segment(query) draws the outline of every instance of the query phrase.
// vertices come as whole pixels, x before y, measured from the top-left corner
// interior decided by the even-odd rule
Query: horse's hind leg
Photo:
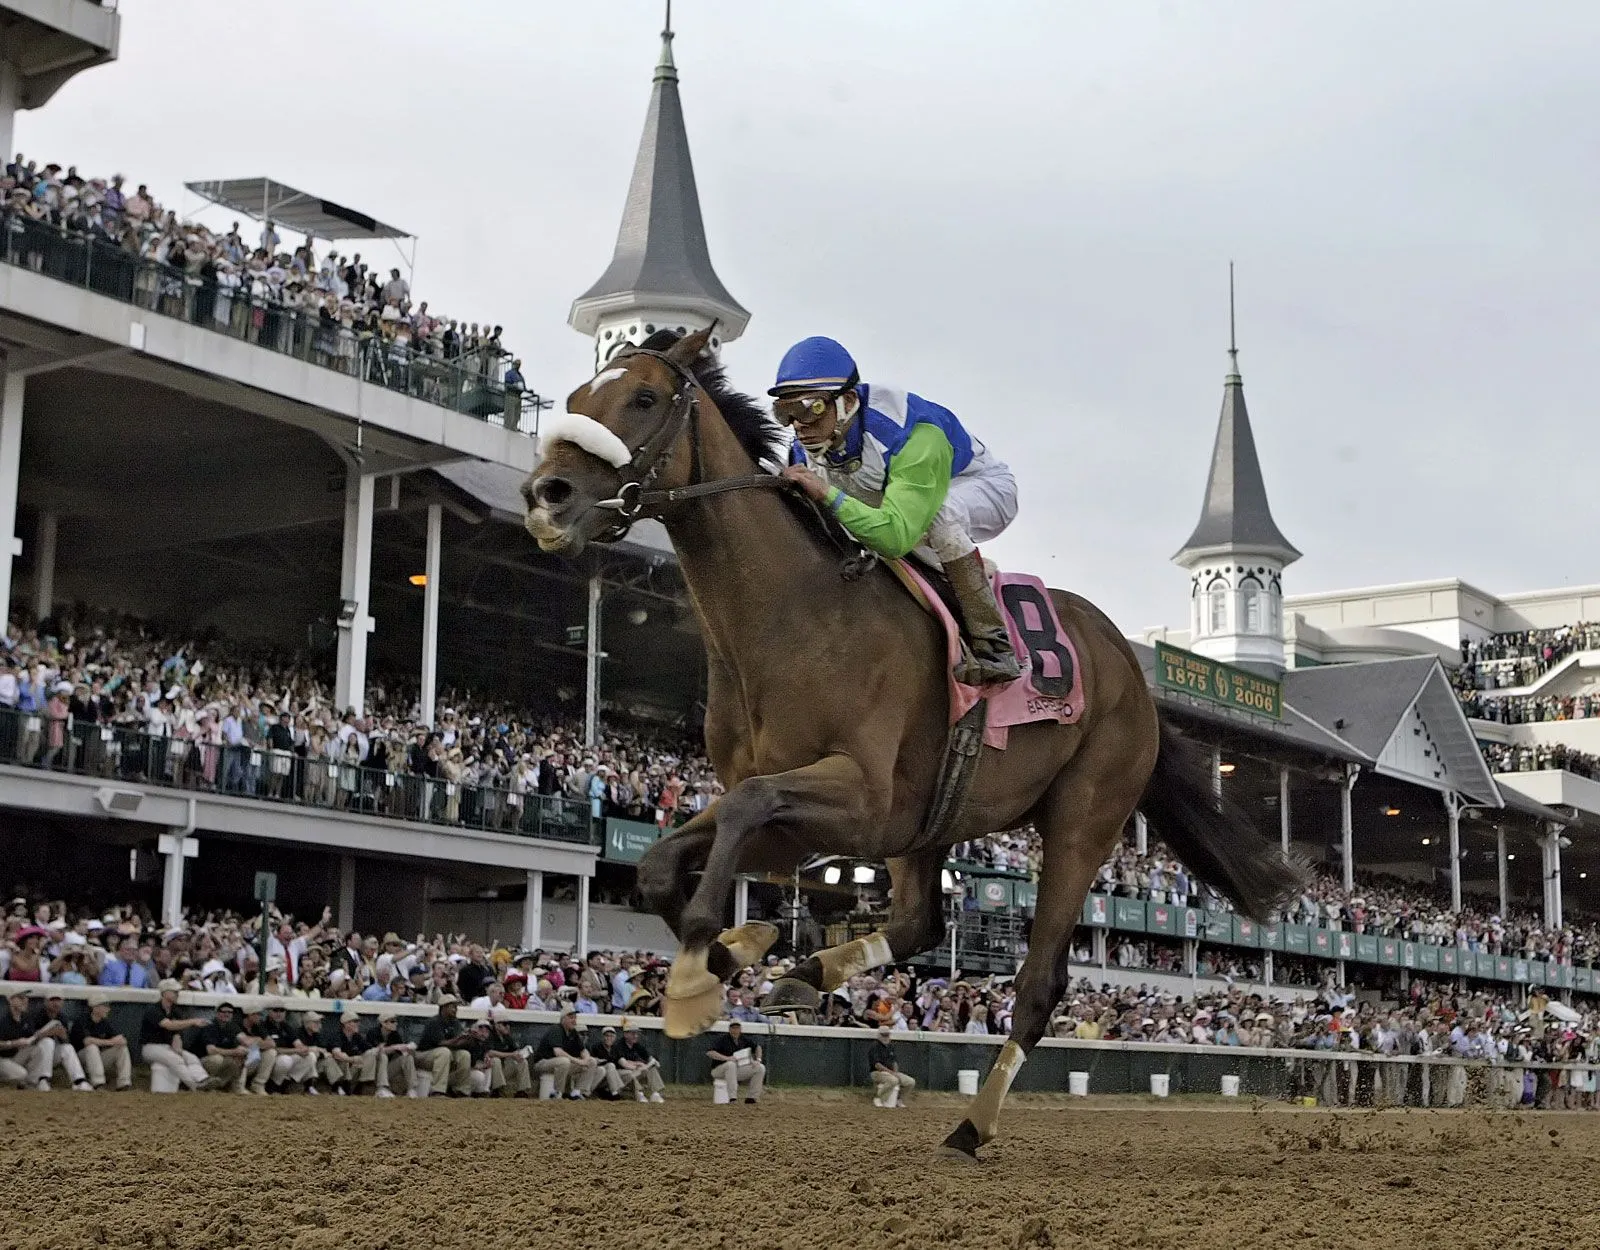
[[[940,904],[939,875],[947,854],[941,847],[887,861],[893,889],[889,921],[884,928],[868,936],[819,952],[801,963],[775,985],[767,1005],[815,1009],[819,993],[829,993],[851,977],[890,962],[908,959],[937,945],[943,932]]]
[[[1018,973],[1011,1034],[965,1118],[943,1143],[946,1150],[975,1158],[977,1148],[996,1137],[1000,1111],[1013,1080],[1030,1052],[1044,1035],[1052,1011],[1068,984],[1068,949],[1087,891],[1141,796],[1155,758],[1155,728],[1152,716],[1147,744],[1141,745],[1105,726],[1054,782],[1032,814],[1043,843],[1043,860],[1028,955]]]

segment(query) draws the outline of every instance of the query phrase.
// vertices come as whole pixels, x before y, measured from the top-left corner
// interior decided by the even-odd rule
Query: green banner
[[[1343,930],[1335,932],[1335,956],[1340,959],[1354,959],[1356,947],[1355,934]]]
[[[1595,988],[1594,974],[1589,967],[1574,967],[1573,972],[1573,989],[1585,992],[1592,992]]]
[[[1235,915],[1234,919],[1233,938],[1234,944],[1243,946],[1254,947],[1261,945],[1261,927],[1252,920]]]
[[[1549,972],[1547,963],[1541,961],[1530,961],[1528,965],[1528,980],[1531,985],[1543,985],[1547,983]]]
[[[1403,941],[1401,945],[1401,966],[1410,969],[1415,969],[1419,966],[1418,955],[1418,944],[1410,941]]]
[[[1530,962],[1523,959],[1512,959],[1511,979],[1515,982],[1527,984],[1530,980]]]
[[[1012,881],[1002,878],[981,878],[976,883],[974,889],[980,911],[995,911],[1009,908],[1012,904]]]
[[[1378,943],[1378,963],[1385,965],[1398,965],[1400,956],[1400,944],[1398,939],[1380,937]]]
[[[1181,691],[1213,703],[1279,719],[1282,714],[1282,683],[1158,642],[1155,646],[1155,677],[1158,686]]]
[[[1285,950],[1290,953],[1305,954],[1310,953],[1310,931],[1308,927],[1300,925],[1286,925],[1284,929]]]
[[[1082,914],[1082,924],[1098,927],[1110,927],[1110,896],[1092,893],[1086,897]]]
[[[1205,934],[1209,941],[1220,943],[1232,943],[1235,939],[1233,913],[1208,911],[1204,914]]]
[[[1038,896],[1038,885],[1036,881],[1017,881],[1013,883],[1013,906],[1020,909],[1030,910],[1036,908]]]
[[[1320,958],[1332,958],[1335,954],[1334,945],[1335,931],[1319,927],[1310,928],[1310,953],[1314,956]]]
[[[1140,900],[1119,897],[1114,900],[1114,928],[1143,932],[1146,927],[1146,904]]]
[[[1439,947],[1439,968],[1441,972],[1454,974],[1462,971],[1460,957],[1463,953],[1456,947],[1452,945]]]
[[[1508,956],[1496,956],[1492,974],[1495,979],[1506,981],[1513,980],[1513,968],[1514,960]]]
[[[1550,984],[1563,988],[1574,988],[1574,970],[1572,966],[1553,962],[1550,966]]]
[[[1361,961],[1373,963],[1378,962],[1378,939],[1375,935],[1365,934],[1357,934],[1356,939],[1356,958]]]
[[[1498,976],[1496,956],[1488,952],[1481,951],[1476,954],[1476,973],[1480,978],[1489,979],[1494,979]]]
[[[1176,934],[1178,922],[1177,909],[1168,904],[1151,902],[1147,906],[1147,917],[1146,928],[1149,933]]]
[[[1420,944],[1418,948],[1418,966],[1420,970],[1436,972],[1440,970],[1440,949],[1437,945],[1427,944]]]
[[[654,824],[618,819],[607,819],[603,858],[611,861],[637,864],[649,848],[661,835],[662,830]]]
[[[1185,938],[1196,939],[1201,936],[1201,930],[1203,913],[1199,910],[1194,908],[1183,908],[1181,916],[1182,933]]]

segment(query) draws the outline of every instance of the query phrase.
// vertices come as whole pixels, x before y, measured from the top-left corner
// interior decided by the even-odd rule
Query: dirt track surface
[[[759,1106],[713,1107],[700,1091],[676,1091],[668,1106],[307,1098],[0,1093],[0,1172],[7,1194],[0,1247],[57,1250],[81,1247],[423,1248],[658,1247],[999,1247],[1312,1247],[1425,1246],[1531,1248],[1600,1246],[1600,1198],[1590,1183],[1600,1151],[1600,1114],[1314,1113],[1267,1107],[1102,1106],[1019,1100],[982,1165],[940,1160],[932,1149],[960,1116],[954,1096],[924,1096],[902,1111],[873,1111],[866,1096],[826,1092],[778,1093]]]

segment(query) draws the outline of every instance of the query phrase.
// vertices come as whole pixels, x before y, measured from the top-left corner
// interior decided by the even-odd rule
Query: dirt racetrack
[[[1297,1247],[1590,1247],[1600,1245],[1599,1114],[1315,1113],[1277,1107],[1110,1104],[1020,1097],[981,1166],[939,1159],[932,1149],[960,1114],[955,1096],[923,1095],[902,1111],[873,1111],[866,1096],[827,1091],[778,1091],[759,1106],[715,1107],[698,1091],[675,1091],[668,1106],[178,1095],[0,1093],[0,1174],[5,1194],[0,1247],[55,1250],[83,1247],[393,1248],[687,1247],[997,1247]]]

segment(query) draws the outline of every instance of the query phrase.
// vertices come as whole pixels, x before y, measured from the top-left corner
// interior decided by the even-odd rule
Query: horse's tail
[[[1301,888],[1305,874],[1262,837],[1247,814],[1238,804],[1214,792],[1209,753],[1176,730],[1163,710],[1160,717],[1160,739],[1156,766],[1139,807],[1164,841],[1191,872],[1223,893],[1245,914],[1263,923],[1276,904]]]

